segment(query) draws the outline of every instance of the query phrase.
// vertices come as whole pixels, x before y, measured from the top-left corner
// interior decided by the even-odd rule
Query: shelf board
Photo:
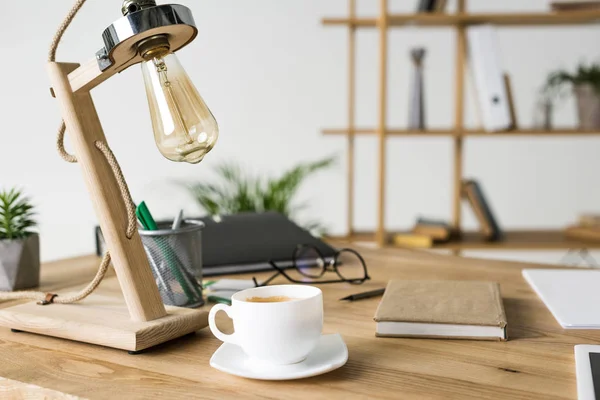
[[[483,24],[489,23],[501,26],[545,26],[568,25],[591,24],[600,22],[600,10],[588,10],[584,11],[552,12],[510,13],[451,14],[441,13],[395,14],[388,15],[388,26],[420,26],[441,27]],[[376,27],[378,23],[378,18],[323,18],[322,23],[326,25],[336,25],[360,27]]]
[[[512,230],[504,232],[505,237],[502,241],[492,242],[487,241],[477,232],[464,232],[460,239],[445,243],[436,244],[430,249],[435,250],[557,250],[580,249],[584,248],[591,249],[600,249],[600,242],[588,242],[570,239],[564,236],[564,230]],[[374,242],[376,235],[372,232],[357,232],[351,236],[344,236],[328,237],[332,240],[344,242]],[[388,247],[397,247],[392,243],[388,243]]]
[[[495,137],[526,136],[589,136],[600,135],[600,131],[596,130],[562,129],[549,130],[533,129],[524,129],[496,132],[488,132],[480,129],[466,130],[461,132],[451,129],[406,130],[404,129],[388,129],[385,136],[418,136],[422,137],[433,136],[464,136]],[[325,135],[349,135],[348,129],[325,129],[321,132]],[[358,128],[354,130],[354,135],[377,135],[377,130],[372,128]]]

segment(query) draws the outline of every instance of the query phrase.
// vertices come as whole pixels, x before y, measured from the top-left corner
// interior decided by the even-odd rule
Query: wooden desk
[[[461,398],[496,399],[500,398],[539,399],[576,398],[576,388],[573,351],[574,344],[600,344],[600,331],[582,330],[563,331],[521,276],[521,268],[528,265],[504,262],[458,258],[396,249],[377,250],[359,249],[367,261],[372,280],[359,287],[344,284],[324,285],[326,333],[340,332],[349,347],[349,361],[344,367],[328,374],[298,381],[278,382],[253,381],[228,375],[213,369],[208,364],[211,356],[221,343],[206,329],[188,337],[163,345],[145,354],[133,356],[121,351],[25,333],[13,333],[6,329],[0,329],[0,376],[87,398],[112,399],[160,398],[179,399],[202,398],[290,398],[294,399],[371,398]],[[443,279],[494,280],[500,283],[509,325],[509,342],[375,338],[373,316],[379,300],[371,299],[350,303],[336,300],[349,294],[383,286],[392,279]],[[95,256],[45,264],[42,275],[44,289],[55,290],[66,286],[83,285],[92,277],[99,260]],[[118,292],[116,280],[110,277],[100,286],[103,292]]]

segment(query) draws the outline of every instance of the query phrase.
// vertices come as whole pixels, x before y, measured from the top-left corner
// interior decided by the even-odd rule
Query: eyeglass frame
[[[296,280],[287,274],[284,269],[276,265],[273,260],[267,261],[277,272],[265,281],[259,284],[254,276],[252,279],[256,287],[263,287],[280,275],[282,275],[292,283],[301,284],[318,284],[341,283],[345,282],[356,285],[361,284],[371,279],[368,273],[366,263],[363,258],[356,250],[348,248],[343,248],[336,251],[329,261],[325,258],[321,252],[316,246],[306,244],[302,244],[297,246],[294,251],[292,268],[294,268],[302,275],[315,281],[310,282]],[[339,255],[344,252],[349,252],[358,257],[362,265],[364,273],[364,277],[360,279],[350,279],[344,278],[337,268],[337,262]],[[316,277],[307,275],[297,266],[297,252],[303,248],[311,248],[315,250],[323,264],[320,275]],[[338,280],[316,281],[327,272],[334,272],[341,278]]]

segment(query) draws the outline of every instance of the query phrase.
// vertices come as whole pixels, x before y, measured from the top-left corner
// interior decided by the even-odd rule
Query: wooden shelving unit
[[[456,14],[439,13],[435,14],[392,14],[388,12],[388,0],[379,0],[379,16],[366,18],[356,16],[356,0],[349,0],[348,18],[323,18],[322,23],[327,26],[345,26],[348,30],[348,83],[349,87],[348,104],[348,124],[346,128],[326,129],[322,132],[326,135],[345,135],[348,141],[348,195],[347,236],[335,239],[354,241],[373,241],[381,247],[390,245],[389,235],[385,228],[385,203],[386,149],[387,140],[392,137],[447,137],[452,141],[454,162],[452,220],[453,227],[459,232],[461,225],[461,184],[463,177],[463,142],[468,138],[505,137],[543,137],[600,135],[600,131],[585,131],[567,128],[548,131],[533,129],[518,129],[510,131],[490,133],[480,129],[467,129],[464,125],[465,79],[467,58],[466,53],[467,44],[466,28],[471,25],[488,23],[503,26],[535,27],[540,26],[564,26],[600,23],[600,10],[564,12],[512,13],[486,13],[474,14],[466,12],[466,0],[458,0]],[[388,29],[407,26],[414,27],[451,27],[457,36],[456,44],[455,109],[454,126],[448,129],[429,129],[425,131],[389,128],[386,124],[387,110],[387,88]],[[357,135],[372,135],[378,140],[378,191],[376,232],[367,233],[354,231],[354,140]],[[377,124],[373,127],[355,127],[356,29],[376,28],[379,35],[379,54],[378,105]],[[584,248],[600,248],[600,243],[589,243],[567,239],[561,230],[526,230],[505,232],[505,240],[497,242],[487,242],[476,233],[467,232],[453,242],[436,245],[435,249],[448,249],[457,252],[466,249],[527,249],[532,250]]]

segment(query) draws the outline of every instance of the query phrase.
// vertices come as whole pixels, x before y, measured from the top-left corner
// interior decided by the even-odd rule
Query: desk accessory
[[[560,325],[566,329],[600,329],[600,316],[597,305],[600,301],[600,293],[598,289],[600,282],[600,270],[562,269],[524,269],[522,273],[525,279],[540,298]]]
[[[106,140],[90,91],[114,75],[141,62],[156,143],[162,155],[171,160],[198,163],[214,147],[218,134],[217,123],[173,53],[191,42],[198,33],[190,8],[180,5],[157,5],[154,0],[124,0],[122,8],[123,17],[107,28],[102,35],[104,45],[91,60],[83,65],[55,61],[57,47],[65,31],[85,2],[78,0],[55,35],[49,54],[48,70],[52,84],[51,93],[58,101],[64,121],[59,130],[57,145],[61,155],[67,162],[79,162],[110,252],[105,255],[94,280],[78,294],[64,296],[36,292],[0,295],[0,299],[27,298],[39,300],[41,304],[55,304],[45,307],[30,303],[4,309],[0,313],[0,325],[20,330],[123,349],[136,352],[195,331],[207,325],[205,311],[164,306],[136,228],[135,208],[120,167]],[[102,280],[112,259],[125,301],[107,304],[106,298],[90,295]],[[69,133],[76,155],[66,153],[63,142],[65,129]],[[75,305],[64,305],[88,297],[85,302]]]
[[[321,336],[323,324],[323,298],[321,290],[315,287],[298,285],[278,285],[244,290],[232,295],[232,306],[218,304],[212,307],[208,318],[211,331],[221,341],[238,346],[252,359],[273,365],[286,365],[301,362],[315,349]],[[234,333],[227,335],[220,331],[216,325],[215,318],[218,311],[224,311],[233,321]],[[257,299],[265,300],[260,302],[251,301]]]
[[[385,291],[385,288],[380,288],[382,289],[378,289],[370,291],[355,294],[339,299],[342,300],[353,301],[363,299],[375,297],[383,295]]]
[[[375,316],[377,337],[412,337],[493,340],[507,340],[506,329],[507,322],[498,283],[489,282],[468,281],[405,281],[393,280],[389,282]]]
[[[600,345],[575,345],[574,350],[577,384],[577,392],[578,400],[595,400],[600,398]]]
[[[281,275],[291,282],[298,284],[325,284],[346,282],[352,284],[361,284],[370,278],[368,274],[366,264],[362,256],[356,251],[352,249],[346,248],[336,251],[334,255],[329,258],[325,258],[318,248],[311,245],[302,244],[297,246],[294,251],[292,267],[287,271],[284,270],[285,267],[277,264],[270,259],[269,263],[276,271],[274,275],[259,284],[256,278],[252,277],[256,287],[265,286],[277,277]],[[338,279],[327,279],[327,272],[333,272],[337,275]]]
[[[171,228],[172,229],[174,230],[179,229],[183,220],[183,216],[184,212],[183,210],[184,209],[180,210],[178,214],[174,220],[172,225]]]
[[[204,225],[201,221],[185,220],[178,229],[171,229],[169,224],[159,226],[154,230],[140,230],[139,233],[161,295],[164,304],[174,306],[194,308],[203,305],[202,289],[196,280],[202,280],[202,232]]]
[[[242,377],[261,380],[287,380],[300,379],[323,374],[342,367],[348,361],[348,349],[340,334],[328,334],[320,337],[314,350],[302,362],[286,365],[274,365],[266,363],[257,362],[249,358],[240,347],[229,343],[223,343],[210,359],[210,365],[214,368],[223,372]]]
[[[142,201],[136,208],[136,215],[138,220],[142,226],[146,230],[154,230],[158,229],[157,225],[152,215],[145,202],[146,201]]]

